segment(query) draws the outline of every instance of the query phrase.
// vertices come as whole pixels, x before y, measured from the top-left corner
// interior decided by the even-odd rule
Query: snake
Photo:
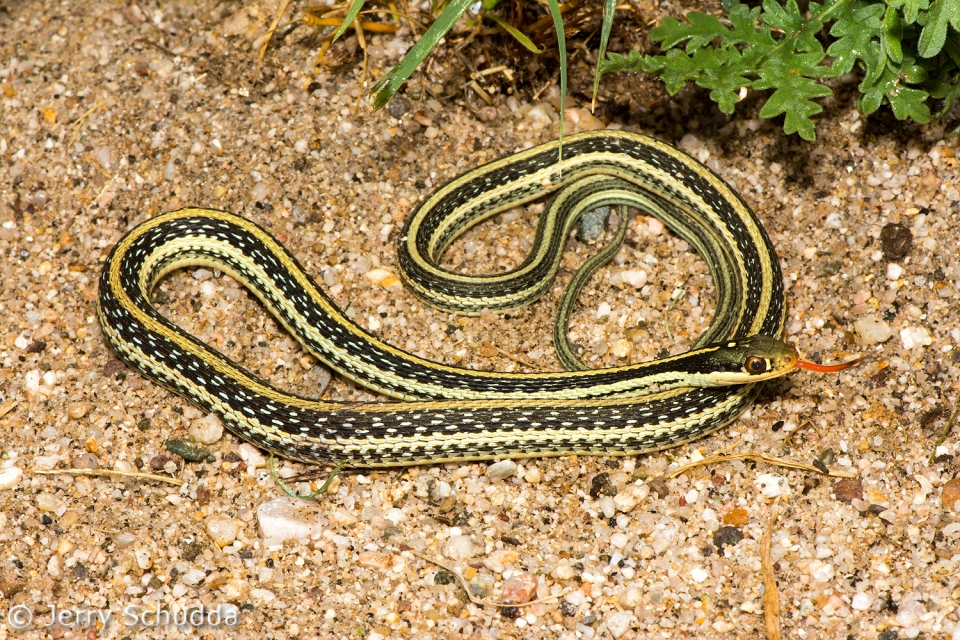
[[[784,342],[785,296],[777,252],[762,225],[742,198],[709,168],[663,141],[628,131],[602,130],[571,135],[559,140],[535,146],[469,170],[435,190],[413,212],[398,235],[397,265],[407,289],[430,306],[469,315],[488,310],[503,312],[531,303],[548,289],[558,273],[565,243],[583,213],[602,207],[617,208],[620,222],[615,239],[574,274],[557,312],[553,339],[565,370],[533,373],[476,370],[429,361],[387,343],[349,319],[277,238],[251,220],[225,211],[193,207],[159,214],[132,227],[109,252],[100,277],[97,310],[103,334],[119,358],[146,377],[219,417],[232,433],[268,452],[300,462],[367,468],[569,455],[623,456],[655,452],[702,438],[735,420],[755,399],[765,381],[798,369],[833,372],[854,364],[824,365],[801,359],[795,347]],[[688,243],[706,263],[716,290],[716,309],[709,326],[688,351],[640,363],[597,369],[586,369],[567,340],[567,324],[581,287],[620,247],[632,208],[657,218]],[[340,375],[395,401],[343,402],[302,397],[274,387],[167,319],[150,300],[156,284],[171,271],[198,266],[216,269],[247,287],[308,352]],[[529,254],[517,267],[503,273],[472,275],[450,272],[439,263],[452,242],[484,219],[546,197]]]

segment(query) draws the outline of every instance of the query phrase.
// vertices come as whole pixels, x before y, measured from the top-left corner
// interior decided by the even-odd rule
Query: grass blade
[[[547,0],[551,15],[554,21],[557,37],[560,65],[560,87],[561,97],[560,102],[559,143],[559,158],[562,159],[562,145],[566,97],[567,93],[567,76],[565,34],[561,10],[557,0]]]
[[[400,62],[385,75],[380,80],[371,91],[377,93],[374,102],[374,108],[379,109],[384,106],[406,80],[434,48],[467,9],[476,0],[452,0],[420,39],[407,53]]]
[[[333,36],[331,43],[336,41],[344,32],[349,25],[353,23],[363,6],[366,0],[353,0],[353,1],[343,21]]]
[[[498,16],[494,14],[484,13],[484,17],[491,19],[512,36],[523,46],[533,53],[538,54],[542,53],[544,49],[538,48],[527,36]]]
[[[604,0],[603,20],[600,45],[598,54],[593,91],[591,110],[595,110],[600,79],[601,75],[600,66],[606,54],[606,49],[612,29],[613,20],[616,9],[616,0]]]

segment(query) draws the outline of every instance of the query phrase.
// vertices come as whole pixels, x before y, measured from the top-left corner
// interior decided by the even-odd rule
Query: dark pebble
[[[35,340],[27,346],[25,351],[28,353],[39,353],[45,350],[46,346],[46,342],[41,340]]]
[[[609,478],[609,474],[605,473],[596,474],[592,479],[589,491],[590,498],[596,499],[600,496],[604,486],[608,483]]]
[[[178,455],[188,461],[194,462],[198,462],[202,461],[212,454],[210,450],[203,446],[189,439],[184,438],[167,440],[166,444],[166,448],[173,453]]]
[[[863,499],[863,485],[861,480],[852,478],[837,480],[833,485],[833,490],[838,500],[848,503],[851,503],[853,499]]]
[[[89,570],[82,564],[78,562],[77,564],[72,567],[72,571],[75,577],[80,580],[84,580],[88,579],[89,575]]]
[[[885,259],[889,261],[899,261],[908,255],[911,249],[913,240],[912,234],[909,228],[903,225],[895,223],[889,223],[882,228],[880,237],[882,252]]]
[[[515,619],[519,617],[521,612],[520,608],[513,606],[503,607],[500,610],[501,616],[508,619]]]
[[[583,214],[579,221],[577,229],[577,240],[581,242],[589,242],[597,239],[603,232],[610,213],[610,207],[599,207]]]
[[[724,545],[735,545],[744,539],[744,533],[737,527],[728,525],[719,528],[713,535],[713,541],[718,550],[722,555]]]
[[[457,580],[455,576],[452,572],[445,570],[439,570],[435,575],[434,581],[436,585],[448,585],[453,583]]]
[[[103,376],[108,378],[112,377],[126,369],[126,365],[122,361],[115,359],[110,359],[103,368]]]
[[[394,95],[387,105],[387,112],[393,117],[399,119],[410,110],[410,103],[407,99],[400,95]]]
[[[665,498],[670,492],[669,488],[665,480],[661,477],[657,477],[650,480],[649,485],[650,489],[657,494],[658,498],[661,499]]]

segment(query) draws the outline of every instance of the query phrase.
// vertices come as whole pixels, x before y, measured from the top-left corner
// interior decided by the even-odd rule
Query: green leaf
[[[353,0],[345,17],[332,38],[331,42],[335,42],[344,32],[349,25],[354,21],[365,3],[365,0]]]
[[[955,29],[960,31],[960,0],[934,0],[933,4],[924,22],[924,26],[918,44],[918,52],[921,57],[929,58],[939,54],[944,45],[949,24]]]
[[[912,24],[917,22],[920,11],[925,10],[929,7],[929,0],[886,0],[889,7],[893,9],[903,9],[904,21],[908,24]]]
[[[674,96],[689,80],[695,80],[700,76],[700,71],[694,63],[693,58],[679,49],[672,49],[663,57],[658,57],[665,63],[659,77],[664,81],[667,91]]]
[[[740,90],[744,87],[749,87],[753,81],[749,76],[756,73],[756,67],[744,63],[741,55],[734,47],[726,50],[717,51],[714,61],[721,64],[706,64],[698,59],[709,52],[700,50],[694,57],[695,62],[703,68],[697,83],[701,87],[711,89],[710,98],[717,103],[721,111],[731,115],[740,99]]]
[[[912,58],[905,58],[903,67],[888,64],[879,78],[873,85],[862,89],[863,95],[860,101],[860,110],[865,114],[874,113],[885,100],[889,104],[895,116],[900,120],[911,118],[916,122],[923,124],[929,123],[931,116],[929,108],[925,103],[930,94],[926,90],[912,88],[904,85],[911,73],[916,74],[919,67],[915,66]]]
[[[475,0],[451,0],[446,7],[420,39],[393,68],[378,81],[371,91],[377,94],[374,103],[374,108],[379,109],[383,107],[412,73],[434,48],[471,4]]]
[[[544,49],[537,47],[528,37],[506,21],[494,14],[490,13],[484,13],[483,17],[493,20],[495,22],[523,46],[530,51],[535,54],[543,53]]]
[[[649,40],[660,43],[663,50],[671,49],[684,40],[688,40],[686,48],[687,52],[691,54],[700,48],[709,44],[715,39],[727,35],[728,31],[720,22],[716,16],[695,11],[691,11],[685,17],[689,24],[684,24],[671,17],[664,17],[661,26],[653,29],[649,32]]]
[[[864,6],[852,11],[848,9],[839,17],[830,30],[830,34],[838,38],[827,48],[827,54],[834,58],[833,67],[838,76],[850,72],[857,60],[863,61],[869,76],[877,71],[880,59],[880,38],[883,32],[883,24],[881,18],[885,8],[880,4]]]
[[[891,7],[887,7],[883,22],[883,36],[881,42],[881,59],[885,55],[889,57],[892,61],[898,64],[902,63],[903,55],[901,40],[903,35],[899,15],[897,11]]]
[[[767,24],[784,32],[787,37],[794,35],[804,27],[805,21],[799,10],[795,0],[787,0],[786,4],[782,6],[775,0],[764,0],[762,4],[764,12],[763,20]]]
[[[618,71],[629,71],[639,73],[656,73],[663,69],[665,65],[663,56],[643,56],[637,50],[632,50],[625,56],[617,53],[611,52],[607,54],[607,59],[599,61],[599,68],[601,73],[606,73]]]
[[[600,44],[597,61],[597,67],[595,73],[592,101],[595,107],[599,86],[600,78],[602,73],[601,68],[602,62],[605,58],[606,51],[616,9],[616,0],[604,0],[603,19]]]
[[[795,54],[781,50],[777,56],[772,57],[766,65],[759,70],[760,78],[752,84],[755,89],[775,88],[774,92],[761,109],[760,117],[769,118],[785,113],[784,131],[788,134],[799,133],[802,138],[809,141],[815,140],[815,127],[810,117],[822,112],[822,107],[811,99],[827,96],[832,93],[829,88],[814,81],[811,77],[824,77],[832,74],[831,68],[818,65],[824,54],[811,53]]]

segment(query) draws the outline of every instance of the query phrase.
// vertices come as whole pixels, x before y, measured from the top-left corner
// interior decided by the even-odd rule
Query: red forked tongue
[[[851,361],[843,363],[831,365],[824,365],[801,359],[798,360],[797,365],[798,368],[816,372],[827,373],[837,372],[856,365],[862,360],[862,356],[859,356]]]

